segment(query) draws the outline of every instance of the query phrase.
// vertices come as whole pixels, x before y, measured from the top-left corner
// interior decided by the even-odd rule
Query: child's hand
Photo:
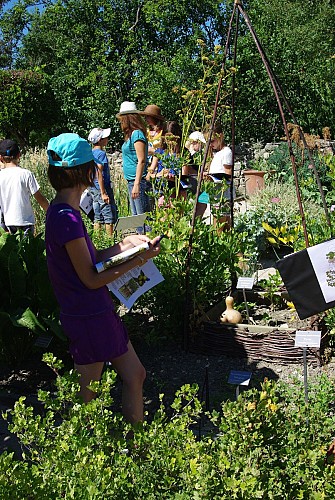
[[[145,235],[133,234],[135,235],[131,235],[124,238],[123,243],[126,244],[130,244],[135,247],[136,246],[140,245],[145,242],[150,242],[150,239]]]
[[[158,255],[160,251],[160,236],[158,236],[153,239],[153,240],[150,241],[150,249],[143,253],[143,257],[147,260],[148,260]]]
[[[163,235],[159,235],[161,236],[156,236],[155,238],[150,241],[151,246],[156,247],[154,246],[159,246],[159,244],[162,238],[166,236]]]

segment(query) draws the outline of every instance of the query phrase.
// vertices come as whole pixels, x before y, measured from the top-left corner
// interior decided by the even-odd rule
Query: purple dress
[[[86,364],[109,361],[127,352],[128,335],[124,326],[116,312],[108,290],[106,286],[95,289],[88,289],[79,278],[73,266],[66,249],[65,244],[75,239],[85,238],[92,260],[92,268],[95,264],[94,248],[82,220],[80,212],[67,204],[54,204],[49,207],[46,218],[46,248],[49,276],[61,310],[60,320],[65,333],[70,341],[70,352],[76,364]]]

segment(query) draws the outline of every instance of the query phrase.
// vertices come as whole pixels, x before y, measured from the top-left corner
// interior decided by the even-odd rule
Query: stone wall
[[[247,166],[247,163],[252,160],[260,160],[262,159],[267,160],[270,156],[273,151],[279,146],[286,143],[286,140],[281,142],[276,142],[263,144],[261,143],[251,143],[253,144],[247,142],[237,145],[235,149],[235,160],[238,161]],[[326,152],[331,151],[334,155],[335,151],[335,141],[326,141],[322,139],[317,139],[317,147],[320,152]]]

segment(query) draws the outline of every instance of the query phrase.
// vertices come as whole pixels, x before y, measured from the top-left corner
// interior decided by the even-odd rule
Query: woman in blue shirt
[[[146,136],[146,125],[141,115],[141,111],[137,110],[134,102],[125,101],[121,104],[120,111],[116,116],[120,123],[124,136],[125,141],[122,147],[122,152],[123,172],[128,184],[128,189],[131,211],[133,215],[137,215],[145,213],[149,209],[148,196],[146,192],[146,182],[145,178],[147,173],[148,142]]]

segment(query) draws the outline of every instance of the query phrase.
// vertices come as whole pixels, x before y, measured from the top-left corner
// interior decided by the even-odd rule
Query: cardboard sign
[[[119,217],[115,225],[114,230],[116,231],[120,231],[129,229],[137,227],[143,226],[147,217],[147,213],[143,213],[145,214],[141,214],[132,216],[123,217]]]
[[[93,208],[93,198],[91,194],[87,188],[82,194],[81,196],[80,203],[80,207],[84,212],[84,213],[88,215]]]

